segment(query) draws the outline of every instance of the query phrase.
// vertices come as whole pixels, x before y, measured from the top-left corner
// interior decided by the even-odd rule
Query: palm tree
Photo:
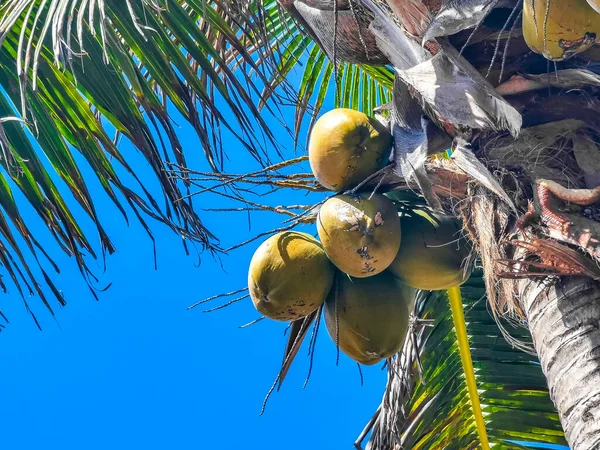
[[[476,1],[447,2],[442,5],[426,1],[351,1],[347,2],[282,2],[292,15],[310,29],[310,33],[334,61],[374,65],[388,62],[396,69],[390,109],[395,142],[393,164],[375,181],[391,187],[419,188],[430,207],[461,216],[481,258],[490,306],[508,341],[527,349],[527,345],[510,334],[502,324],[503,318],[527,324],[570,446],[575,449],[588,449],[600,446],[600,423],[597,419],[598,329],[597,218],[594,205],[598,200],[597,179],[597,128],[592,112],[596,105],[595,48],[551,65],[545,58],[530,51],[523,38],[520,19],[524,6],[521,1],[496,2]],[[426,163],[426,157],[444,150],[451,139],[454,152],[451,163]],[[340,95],[365,84],[345,78]],[[544,26],[548,19],[548,1]]]
[[[1,56],[0,134],[3,174],[0,261],[20,291],[37,292],[51,312],[53,301],[64,302],[46,269],[53,262],[22,219],[12,193],[16,188],[27,198],[66,254],[73,255],[93,290],[96,281],[83,256],[96,253],[75,218],[74,208],[81,208],[95,223],[103,253],[113,250],[71,150],[81,153],[116,206],[128,204],[151,235],[148,219],[165,223],[178,233],[212,251],[219,251],[218,242],[194,212],[185,158],[171,118],[175,112],[195,128],[210,166],[217,172],[223,170],[226,150],[221,147],[221,132],[235,134],[243,148],[264,165],[271,163],[268,147],[276,144],[263,115],[278,117],[277,105],[290,101],[296,104],[295,136],[299,135],[306,116],[311,126],[331,86],[335,88],[336,104],[369,111],[379,110],[395,132],[394,162],[371,182],[386,190],[418,189],[431,208],[462,217],[482,262],[488,301],[499,331],[514,345],[528,348],[525,336],[506,327],[507,320],[527,325],[569,444],[575,449],[591,449],[598,445],[596,343],[600,341],[598,328],[596,246],[595,172],[597,148],[595,49],[551,66],[543,57],[530,52],[522,37],[520,21],[521,2],[477,0],[442,2],[414,0],[278,0],[249,1],[153,0],[10,0],[0,7]],[[151,165],[164,194],[164,204],[146,191],[117,144],[122,137],[130,141]],[[381,422],[372,437],[373,448],[390,448],[386,442],[409,442],[426,422],[413,420],[385,428]],[[535,373],[521,374],[534,388],[530,397],[520,390],[507,404],[527,411],[545,392]],[[456,414],[468,414],[459,400],[465,390],[455,385],[428,393]],[[410,402],[427,387],[416,381],[392,407],[393,411],[420,406]],[[447,377],[454,370],[426,353],[427,344],[417,342],[425,376],[432,361]],[[297,93],[285,78],[298,63],[306,64]],[[552,413],[546,404],[547,422],[539,426],[542,436],[557,435]],[[507,347],[507,362],[535,361]],[[426,159],[452,145],[452,160]],[[417,308],[435,310],[439,296],[432,294]],[[75,203],[67,200],[55,181],[57,175],[67,185]],[[37,270],[29,267],[20,238],[36,258]],[[471,439],[473,421],[468,421],[462,439]],[[228,106],[226,112],[215,106],[217,98]],[[430,431],[450,422],[434,422]],[[506,387],[508,380],[489,381]],[[118,176],[123,168],[131,177]]]

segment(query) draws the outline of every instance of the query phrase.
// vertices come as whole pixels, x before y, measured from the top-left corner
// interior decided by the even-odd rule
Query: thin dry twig
[[[231,292],[218,294],[205,299],[198,302],[192,305],[187,307],[186,310],[189,310],[194,308],[198,306],[199,305],[206,303],[219,298],[235,295],[248,290],[248,286]]]
[[[241,329],[246,328],[250,326],[260,322],[266,318],[267,317],[263,316],[259,318],[247,323],[238,327]]]
[[[295,164],[306,161],[309,157],[303,156],[278,163],[254,172],[237,176],[232,178],[222,174],[216,175],[216,179],[225,178],[225,180],[214,186],[204,188],[197,192],[191,193],[178,199],[179,202],[187,199],[207,192],[211,192],[237,182],[244,182],[253,183],[251,179],[262,174],[264,176],[267,172],[276,171]],[[279,181],[272,181],[273,185],[280,187],[307,187],[305,182],[297,181],[294,182],[290,181],[283,182]],[[193,172],[181,167],[181,171],[185,174],[186,180],[189,173],[194,174]],[[177,178],[182,178],[181,176]]]
[[[202,312],[204,313],[208,313],[223,309],[233,304],[241,301],[249,297],[249,294],[246,294],[246,295],[236,298],[224,304],[207,310],[203,310]]]
[[[239,244],[233,246],[223,251],[227,253],[250,243],[262,237],[282,232],[288,231],[295,227],[298,224],[295,223],[286,227],[278,228],[268,231],[259,234]]]

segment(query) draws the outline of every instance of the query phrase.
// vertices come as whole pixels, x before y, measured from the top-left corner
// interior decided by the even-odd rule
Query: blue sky
[[[102,274],[101,262],[92,262],[103,283],[113,282],[97,303],[89,293],[72,260],[62,256],[35,217],[25,208],[23,214],[32,220],[32,227],[59,262],[63,272],[55,278],[69,305],[58,310],[55,321],[36,298],[28,299],[43,325],[43,332],[37,331],[15,290],[1,298],[1,307],[12,323],[0,334],[3,396],[0,412],[3,449],[32,449],[219,448],[304,449],[308,446],[335,450],[349,448],[379,404],[386,378],[379,367],[363,369],[365,385],[361,387],[357,366],[344,357],[337,368],[335,349],[324,329],[319,338],[312,377],[306,389],[301,390],[309,366],[305,350],[301,352],[281,391],[272,395],[264,417],[258,416],[265,395],[278,372],[284,345],[284,324],[265,321],[243,330],[237,327],[258,317],[249,300],[210,315],[184,308],[208,296],[245,286],[248,262],[259,241],[222,258],[223,266],[208,253],[202,254],[199,267],[196,253],[186,256],[180,239],[164,226],[153,226],[157,244],[159,269],[155,272],[151,243],[141,227],[132,220],[129,229],[93,178],[88,178],[92,192],[98,193],[98,208],[118,252],[107,258],[107,272]],[[206,225],[218,234],[225,248],[277,225],[279,218],[267,213],[253,214],[250,231],[245,213],[202,213]],[[193,167],[205,168],[195,134],[183,126],[180,136]],[[231,172],[247,172],[253,164],[234,140],[226,144],[240,149],[228,167]],[[197,208],[226,207],[219,197],[203,196]],[[139,173],[151,190],[157,188],[144,165],[138,163]],[[272,201],[289,204],[291,198],[286,195]],[[91,230],[90,223],[82,217],[84,227]]]

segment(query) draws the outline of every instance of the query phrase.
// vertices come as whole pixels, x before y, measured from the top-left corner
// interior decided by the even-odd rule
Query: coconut
[[[587,2],[596,12],[600,13],[600,0],[587,0]]]
[[[324,312],[326,326],[331,339],[338,344],[341,351],[360,364],[372,365],[384,359],[391,357],[402,349],[409,325],[410,308],[414,303],[416,290],[406,286],[387,271],[372,277],[359,279],[350,277],[340,272],[336,275],[333,287],[325,303]]]
[[[401,216],[402,244],[396,257],[389,267],[389,271],[402,281],[415,288],[426,290],[439,290],[461,285],[468,279],[469,274],[464,268],[463,263],[470,251],[469,241],[464,238],[461,231],[461,223],[454,218],[438,215],[431,215],[418,211],[414,211],[409,215]]]
[[[395,204],[385,196],[378,194],[371,195],[367,193],[355,195],[341,195],[330,198],[322,206],[317,217],[317,226],[319,237],[329,258],[334,265],[347,274],[358,278],[369,277],[380,273],[390,265],[397,253],[400,246],[401,235],[399,218]]]
[[[270,237],[261,244],[254,254],[250,263],[248,278],[249,293],[256,309],[266,317],[280,321],[289,321],[304,317],[318,309],[323,303],[331,288],[335,269],[328,259],[320,243],[313,237],[305,233],[295,232],[283,232]]]
[[[392,136],[381,123],[361,112],[343,108],[338,108],[325,113],[315,124],[311,132],[309,142],[309,160],[311,168],[318,182],[326,188],[333,191],[341,191],[354,187],[386,164],[391,150]]]
[[[537,0],[524,2],[522,27],[525,40],[529,47],[535,52],[541,54],[549,60],[558,61],[566,59],[591,47],[596,41],[596,37],[600,31],[600,15],[588,3],[595,4],[600,3],[596,0]]]

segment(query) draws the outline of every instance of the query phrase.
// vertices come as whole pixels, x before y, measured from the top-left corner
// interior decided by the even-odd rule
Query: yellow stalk
[[[453,287],[447,290],[448,295],[452,312],[453,320],[458,342],[459,351],[465,376],[470,400],[481,445],[482,450],[490,450],[488,438],[478,393],[467,333],[463,307],[461,291],[459,287]],[[453,153],[451,148],[439,155],[434,155],[434,158],[449,159]]]
[[[453,320],[458,342],[459,350],[468,390],[470,400],[475,419],[482,450],[490,450],[486,429],[478,393],[466,327],[461,294],[459,287],[454,287],[447,290],[452,312]]]

